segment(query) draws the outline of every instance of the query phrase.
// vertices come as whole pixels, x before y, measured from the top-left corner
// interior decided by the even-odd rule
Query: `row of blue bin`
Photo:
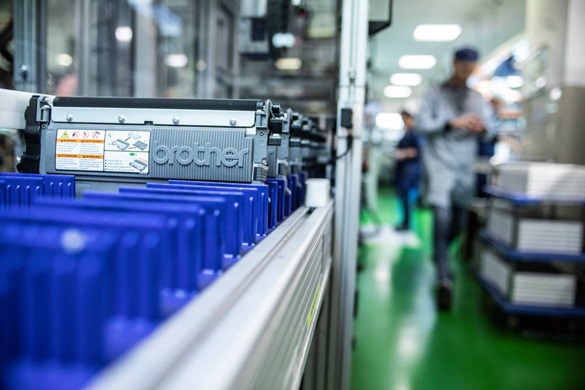
[[[211,283],[260,241],[301,204],[304,198],[304,177],[296,174],[285,179],[268,179],[265,185],[230,183],[175,181],[148,184],[144,187],[121,187],[118,193],[86,192],[81,199],[74,199],[75,183],[73,176],[45,175],[0,174],[0,355],[0,387],[10,389],[73,389],[82,387],[98,371],[144,338],[163,320],[178,310]]]

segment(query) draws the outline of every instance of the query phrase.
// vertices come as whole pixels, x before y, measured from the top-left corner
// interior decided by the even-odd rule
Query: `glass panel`
[[[165,96],[168,89],[178,84],[177,67],[185,67],[183,57],[172,54],[183,54],[183,25],[193,22],[189,20],[183,21],[178,15],[187,17],[191,14],[182,9],[175,13],[164,4],[138,0],[119,1],[113,0],[49,0],[47,11],[47,39],[46,58],[48,75],[46,93],[62,95],[135,96]],[[183,95],[193,94],[189,87]]]
[[[338,55],[338,27],[337,0],[317,0],[309,2],[292,0],[47,0],[46,25],[46,49],[47,81],[38,92],[61,95],[100,96],[231,98],[268,98],[307,113],[334,113]]]

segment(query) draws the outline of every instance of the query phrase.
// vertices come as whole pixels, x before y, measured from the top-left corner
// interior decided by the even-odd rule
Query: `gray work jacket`
[[[481,118],[486,130],[485,137],[493,137],[496,131],[493,111],[481,94],[468,88],[458,89],[451,87],[445,83],[430,87],[421,102],[416,125],[416,132],[424,137],[422,152],[425,169],[428,180],[427,197],[430,204],[442,207],[449,207],[454,196],[463,205],[467,204],[473,194],[474,180],[473,168],[477,159],[478,135],[471,134],[456,128],[447,129],[446,124],[453,119],[461,115],[475,113]]]

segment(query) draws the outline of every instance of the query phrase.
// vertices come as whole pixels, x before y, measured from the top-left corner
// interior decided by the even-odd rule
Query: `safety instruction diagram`
[[[56,170],[93,171],[147,174],[148,170],[150,147],[150,132],[146,131],[89,130],[58,129],[57,133],[56,148]]]

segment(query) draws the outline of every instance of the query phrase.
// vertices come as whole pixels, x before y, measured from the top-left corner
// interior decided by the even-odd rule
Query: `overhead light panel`
[[[292,71],[296,70],[300,70],[302,66],[302,62],[301,59],[297,58],[281,58],[275,61],[275,67],[280,70],[288,70]]]
[[[405,98],[409,97],[412,93],[412,89],[410,87],[406,86],[397,86],[391,85],[384,88],[384,95],[389,98]]]
[[[272,38],[272,43],[275,48],[291,48],[295,46],[296,42],[296,37],[291,33],[275,33]]]
[[[422,81],[422,76],[417,73],[395,73],[390,77],[390,81],[393,85],[402,86],[415,86],[419,85]]]
[[[56,63],[61,66],[66,67],[68,67],[72,65],[73,61],[73,59],[71,55],[64,53],[62,54],[58,54],[56,57]]]
[[[462,31],[460,26],[456,24],[423,24],[416,27],[413,34],[414,38],[418,41],[437,42],[446,42],[453,41],[459,37]]]
[[[133,32],[131,28],[128,26],[120,26],[116,28],[115,32],[115,36],[118,41],[123,42],[129,42],[131,41],[133,36]]]
[[[177,68],[181,68],[185,67],[188,63],[188,57],[184,54],[169,54],[165,56],[164,61],[167,66]]]
[[[431,55],[404,55],[399,58],[399,66],[404,69],[430,69],[434,67],[436,63],[436,58]]]
[[[399,130],[403,128],[403,121],[401,115],[397,113],[380,113],[376,115],[376,127],[383,128],[393,130]]]

